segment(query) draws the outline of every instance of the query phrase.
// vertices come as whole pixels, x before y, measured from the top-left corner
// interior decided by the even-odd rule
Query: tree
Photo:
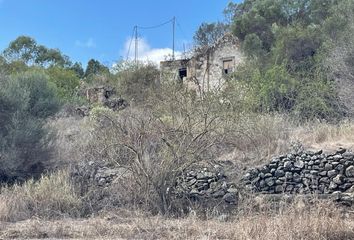
[[[70,70],[74,71],[79,78],[83,78],[85,74],[84,70],[81,63],[77,62],[75,62],[70,68]]]
[[[214,43],[225,34],[228,29],[228,25],[225,24],[220,22],[216,22],[218,23],[202,23],[196,32],[193,38],[196,46],[198,48],[208,47]]]
[[[60,50],[56,49],[49,49],[44,46],[41,45],[37,47],[37,54],[35,59],[35,63],[40,65],[44,67],[57,66],[63,67],[72,65],[69,59],[69,58],[61,53]]]
[[[35,60],[37,53],[37,45],[36,41],[32,38],[27,36],[20,36],[15,40],[11,42],[10,43],[8,47],[4,50],[4,55],[8,60],[9,61],[18,61],[20,60],[27,64],[33,64]]]
[[[85,71],[85,77],[87,77],[91,75],[104,74],[105,74],[109,73],[109,69],[98,61],[99,60],[91,59],[90,59],[87,65],[87,67]]]
[[[16,62],[22,62],[28,66],[32,66],[35,65],[43,67],[57,66],[64,67],[70,67],[72,64],[68,56],[62,54],[59,49],[54,49],[48,48],[42,45],[38,45],[36,41],[32,38],[27,36],[20,36],[9,44],[9,46],[4,50],[3,54],[9,63]]]

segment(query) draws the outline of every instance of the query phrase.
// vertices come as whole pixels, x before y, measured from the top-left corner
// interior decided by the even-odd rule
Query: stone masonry
[[[270,163],[258,168],[252,168],[244,175],[243,180],[247,188],[255,192],[259,192],[269,194],[278,194],[282,193],[295,194],[295,193],[306,194],[314,193],[319,194],[329,194],[339,192],[345,192],[352,188],[354,184],[354,154],[343,149],[341,149],[331,154],[325,154],[321,151],[314,152],[308,151],[304,151],[297,153],[293,153],[273,158]]]

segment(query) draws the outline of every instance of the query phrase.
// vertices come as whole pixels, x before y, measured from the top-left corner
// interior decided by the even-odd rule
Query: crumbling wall
[[[243,178],[244,182],[249,189],[253,191],[271,194],[287,193],[292,194],[297,193],[308,194],[312,193],[321,194],[329,194],[337,192],[345,192],[352,188],[354,184],[354,153],[341,149],[336,152],[331,154],[325,154],[321,151],[316,152],[306,151],[308,152],[293,153],[273,158],[270,163],[260,167],[250,169]]]
[[[160,63],[161,73],[161,81],[174,80],[181,81],[177,71],[182,68],[187,68],[187,77],[183,79],[183,83],[191,89],[201,92],[205,92],[222,88],[225,82],[226,76],[223,70],[223,61],[229,59],[233,59],[232,68],[229,74],[243,61],[243,56],[240,50],[240,46],[238,40],[231,34],[226,34],[215,43],[214,45],[198,49],[196,49],[193,57],[189,59],[170,61],[164,61]]]

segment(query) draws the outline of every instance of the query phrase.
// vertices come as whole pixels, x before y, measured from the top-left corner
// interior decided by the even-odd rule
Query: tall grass
[[[69,175],[67,171],[62,171],[62,170],[48,176],[42,176],[38,181],[30,180],[21,185],[16,184],[12,186],[6,187],[7,186],[1,188],[0,201],[0,220],[7,221],[16,221],[30,218],[34,216],[46,219],[67,216],[79,216],[80,214],[81,200],[75,193],[70,181]]]

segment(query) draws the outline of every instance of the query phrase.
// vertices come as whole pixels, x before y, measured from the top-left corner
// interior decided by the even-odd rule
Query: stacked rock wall
[[[183,173],[176,181],[176,185],[173,190],[176,197],[186,197],[192,200],[209,200],[213,199],[215,200],[219,199],[229,204],[235,204],[237,200],[237,194],[238,192],[233,183],[228,182],[223,170],[220,166],[217,165],[212,168],[195,168],[192,170],[188,170]]]
[[[294,153],[280,156],[272,159],[270,163],[262,167],[250,169],[243,178],[245,183],[248,188],[256,192],[269,193],[301,193],[306,194],[310,193],[325,194],[332,193],[337,191],[344,192],[351,188],[354,184],[354,154],[343,149],[341,149],[332,154],[325,154],[321,151],[315,152],[306,151],[308,152]]]

